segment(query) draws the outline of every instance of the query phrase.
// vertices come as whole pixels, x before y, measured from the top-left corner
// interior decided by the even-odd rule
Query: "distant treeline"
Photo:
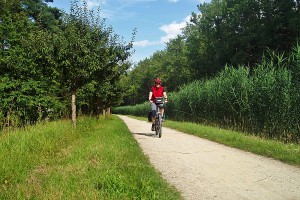
[[[253,68],[246,66],[240,66],[237,68],[227,67],[213,78],[205,81],[195,81],[182,87],[178,92],[169,93],[168,103],[166,107],[166,112],[167,118],[172,119],[204,123],[237,130],[255,134],[262,137],[277,139],[287,142],[300,142],[300,46],[297,46],[289,57],[285,57],[281,55],[272,54],[268,57],[263,58],[262,62]],[[150,108],[148,103],[132,106],[117,107],[113,110],[115,113],[136,115],[145,117]]]
[[[300,50],[298,42],[300,35],[300,0],[279,0],[275,1],[263,0],[212,0],[211,2],[198,5],[199,14],[193,13],[190,21],[178,37],[169,41],[165,50],[156,52],[153,56],[140,62],[130,71],[129,76],[121,80],[131,86],[124,100],[124,107],[115,108],[114,112],[145,116],[149,109],[148,103],[144,103],[148,98],[148,93],[155,77],[160,77],[169,94],[169,102],[166,109],[167,117],[178,120],[184,120],[205,123],[252,133],[265,137],[275,138],[286,141],[300,141]]]
[[[288,57],[288,55],[297,44],[300,34],[300,7],[299,0],[234,0],[212,0],[211,3],[206,3],[198,5],[199,14],[193,13],[190,21],[178,37],[168,42],[165,50],[154,53],[153,56],[137,63],[125,81],[130,86],[124,105],[141,103],[147,100],[148,91],[155,77],[161,77],[163,81],[163,85],[170,91],[178,91],[182,85],[198,80],[207,79],[213,77],[227,66],[236,68],[241,65],[245,65],[255,69],[266,51],[273,51]]]

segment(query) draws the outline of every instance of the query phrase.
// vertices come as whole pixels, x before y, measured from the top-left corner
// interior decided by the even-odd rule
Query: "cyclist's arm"
[[[166,103],[168,100],[166,92],[163,92],[163,95]]]
[[[153,92],[151,90],[149,93],[149,98],[148,98],[150,102],[152,102],[151,98],[152,99]]]

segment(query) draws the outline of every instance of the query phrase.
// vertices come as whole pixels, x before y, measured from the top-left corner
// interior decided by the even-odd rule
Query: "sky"
[[[136,27],[137,31],[134,41],[134,49],[135,51],[130,60],[135,64],[142,60],[149,58],[153,55],[153,53],[160,50],[164,50],[169,39],[174,38],[181,33],[181,29],[185,26],[192,12],[199,13],[197,6],[198,4],[206,2],[208,3],[212,0],[86,0],[89,9],[95,9],[99,7],[101,9],[100,13],[101,17],[106,18],[105,24],[112,27],[115,33],[123,38],[123,41],[127,42],[127,43],[131,41],[133,31]],[[71,4],[71,0],[53,0],[53,3],[48,3],[49,6],[56,7],[68,12],[69,12]]]

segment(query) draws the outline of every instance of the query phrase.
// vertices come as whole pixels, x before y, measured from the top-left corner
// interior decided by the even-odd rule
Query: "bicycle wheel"
[[[159,114],[158,119],[158,137],[161,138],[162,134],[162,118],[161,114]]]
[[[155,134],[158,135],[159,133],[159,119],[158,115],[156,115],[155,122]]]

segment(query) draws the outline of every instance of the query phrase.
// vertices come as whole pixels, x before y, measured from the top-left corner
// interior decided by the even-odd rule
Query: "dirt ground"
[[[243,200],[241,199],[262,200],[300,200],[300,168],[288,165],[275,160],[221,145],[217,143],[186,134],[167,128],[163,127],[163,131],[162,138],[157,138],[154,133],[150,130],[151,124],[144,121],[134,119],[124,116],[119,116],[127,125],[142,149],[144,154],[148,156],[151,163],[162,175],[166,180],[177,188],[185,199],[197,200],[208,199]]]

